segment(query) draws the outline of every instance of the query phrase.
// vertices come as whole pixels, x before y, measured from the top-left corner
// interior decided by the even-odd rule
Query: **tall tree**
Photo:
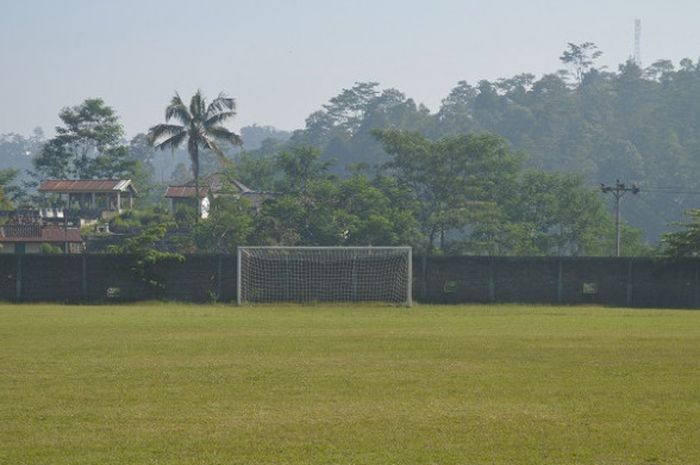
[[[429,252],[435,247],[435,241],[439,238],[440,248],[444,250],[446,235],[449,231],[460,230],[468,225],[475,211],[484,209],[484,205],[499,202],[513,186],[520,166],[521,155],[511,152],[506,140],[496,135],[463,135],[446,137],[437,141],[428,140],[418,133],[389,130],[380,130],[373,132],[392,158],[387,165],[396,175],[399,181],[410,188],[420,206],[417,218],[426,236],[426,247]]]
[[[375,167],[386,161],[387,157],[380,143],[371,135],[371,131],[376,128],[394,127],[400,129],[428,132],[431,121],[430,112],[425,106],[419,105],[395,89],[387,89],[380,91],[376,82],[358,82],[350,89],[345,89],[339,94],[331,99],[322,109],[311,114],[306,121],[306,129],[294,132],[290,142],[291,146],[314,146],[320,148],[322,160],[338,160],[342,163],[330,171],[341,173],[347,165],[362,163]]]
[[[0,210],[10,210],[14,208],[13,204],[8,197],[8,194],[12,188],[10,185],[16,176],[18,171],[14,169],[6,169],[4,170],[0,170]]]
[[[236,175],[238,180],[247,186],[255,190],[269,191],[274,189],[275,178],[277,171],[277,166],[275,160],[272,156],[258,156],[243,152],[238,158],[236,165]]]
[[[34,167],[43,177],[64,178],[74,177],[81,178],[99,177],[108,178],[131,177],[135,166],[128,156],[128,149],[122,142],[124,130],[115,111],[100,98],[88,99],[76,106],[63,108],[58,115],[64,125],[56,127],[56,136],[48,141],[37,156],[33,160]]]
[[[256,150],[270,144],[286,142],[291,136],[291,132],[278,129],[272,126],[262,126],[255,124],[251,126],[246,126],[241,128],[240,132],[241,138],[247,150]]]
[[[614,229],[612,217],[605,207],[604,200],[600,194],[584,186],[582,178],[577,175],[530,171],[523,173],[518,183],[517,193],[506,201],[507,205],[506,210],[510,220],[526,227],[527,235],[533,246],[532,254],[541,255],[609,255],[612,251],[610,246],[614,238]]]
[[[676,257],[700,257],[700,209],[689,209],[683,213],[688,218],[688,222],[676,222],[675,226],[682,228],[682,229],[664,234],[662,238],[662,250],[665,255]]]
[[[191,98],[189,107],[185,105],[177,92],[166,109],[165,114],[166,123],[156,125],[149,129],[149,137],[154,147],[162,150],[169,149],[173,150],[186,144],[188,153],[190,157],[195,183],[196,198],[199,200],[200,149],[209,150],[218,156],[220,160],[225,160],[225,154],[219,144],[223,142],[238,146],[241,145],[241,137],[222,125],[225,121],[236,116],[235,100],[222,93],[208,104],[199,89]],[[201,204],[197,200],[198,216],[201,216]],[[168,124],[171,119],[181,124]]]
[[[297,147],[291,151],[280,153],[275,159],[280,178],[275,185],[279,194],[264,202],[260,212],[255,218],[255,242],[260,244],[281,245],[405,245],[413,241],[416,224],[410,191],[392,178],[378,177],[371,179],[364,174],[357,174],[343,181],[328,172],[328,163],[321,161],[319,150],[308,147]]]
[[[331,164],[330,162],[320,160],[321,154],[319,150],[313,147],[307,146],[296,147],[289,151],[280,152],[275,159],[278,168],[284,173],[284,177],[278,184],[280,190],[287,193],[291,192],[303,194],[307,191],[309,185],[312,181],[328,177],[327,172]]]
[[[573,69],[573,73],[578,85],[582,83],[585,75],[591,68],[595,61],[603,54],[593,42],[585,42],[580,44],[568,43],[568,48],[562,54],[559,59],[564,63]]]

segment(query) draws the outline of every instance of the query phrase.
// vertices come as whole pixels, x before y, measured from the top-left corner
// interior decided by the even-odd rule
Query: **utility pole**
[[[621,254],[621,233],[620,229],[621,215],[621,198],[628,192],[635,194],[639,193],[640,189],[636,184],[632,184],[631,187],[628,187],[618,179],[614,186],[607,186],[601,183],[601,191],[604,193],[612,193],[615,199],[616,205],[615,209],[616,239],[616,255],[618,258]]]

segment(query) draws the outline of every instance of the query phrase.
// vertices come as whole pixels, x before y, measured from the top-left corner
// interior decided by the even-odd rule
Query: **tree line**
[[[526,73],[492,81],[484,80],[474,83],[460,82],[448,93],[435,113],[396,89],[382,89],[377,82],[362,82],[344,90],[307,118],[305,128],[294,132],[288,145],[312,145],[320,148],[323,159],[336,160],[336,170],[341,171],[356,165],[381,166],[390,156],[371,132],[378,127],[416,131],[433,140],[461,134],[493,133],[504,137],[513,149],[527,153],[525,166],[549,172],[578,173],[591,188],[620,179],[640,185],[643,193],[625,205],[625,216],[633,226],[641,228],[647,241],[654,244],[668,228],[670,223],[679,219],[683,210],[696,207],[700,185],[696,174],[700,166],[700,62],[684,58],[677,66],[668,60],[659,60],[644,68],[630,59],[611,70],[595,65],[602,53],[593,43],[570,44],[560,58],[564,68],[536,79],[534,75]]]
[[[684,59],[677,70],[669,61],[659,61],[644,69],[630,60],[613,72],[595,65],[601,53],[592,43],[570,44],[560,58],[567,69],[535,79],[530,73],[473,85],[460,81],[435,114],[395,89],[381,89],[377,83],[362,82],[344,90],[307,118],[305,128],[289,134],[269,127],[254,126],[242,129],[240,138],[222,125],[236,114],[234,100],[221,95],[207,105],[199,92],[187,103],[176,95],[166,109],[166,119],[176,118],[179,128],[167,121],[127,141],[116,113],[101,99],[90,99],[60,112],[62,124],[48,141],[38,132],[31,138],[5,135],[0,138],[0,151],[23,151],[22,167],[32,174],[23,185],[16,182],[18,173],[9,168],[2,171],[3,201],[28,204],[40,202],[31,184],[41,178],[132,178],[140,190],[139,209],[113,221],[116,229],[163,225],[151,239],[189,228],[191,232],[177,239],[180,250],[230,252],[238,244],[331,245],[380,245],[409,244],[432,253],[506,255],[609,255],[614,248],[614,224],[607,201],[593,186],[617,178],[639,181],[643,194],[625,204],[625,215],[635,227],[623,224],[624,254],[652,253],[648,244],[670,229],[669,222],[694,205],[691,193],[698,183],[693,176],[700,154],[697,120],[700,108],[700,64]],[[192,211],[169,216],[161,204],[164,185],[217,171],[257,189],[277,192],[256,211],[242,199],[224,196],[214,200],[209,220],[197,223]],[[213,129],[211,140],[196,141],[187,130],[197,109]],[[155,147],[170,149],[180,161],[167,177],[158,176],[158,163],[170,155],[155,154]],[[253,150],[237,147],[249,135]],[[675,192],[664,192],[661,186],[683,186]]]

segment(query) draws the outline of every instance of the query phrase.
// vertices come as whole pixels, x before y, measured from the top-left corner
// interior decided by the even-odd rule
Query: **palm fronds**
[[[182,124],[159,124],[150,128],[148,136],[151,143],[154,147],[161,149],[174,149],[186,143],[188,152],[191,160],[197,194],[199,197],[199,148],[210,150],[215,153],[221,162],[226,162],[225,154],[218,142],[222,141],[234,145],[241,145],[241,138],[236,134],[221,124],[236,115],[235,106],[235,100],[222,93],[208,105],[199,89],[191,98],[188,107],[182,100],[178,93],[175,93],[166,109],[165,116],[166,122],[173,119]]]
[[[178,93],[176,92],[175,96],[171,99],[171,103],[166,108],[165,118],[167,122],[174,118],[182,124],[187,126],[192,120],[192,116],[187,107],[182,100]]]

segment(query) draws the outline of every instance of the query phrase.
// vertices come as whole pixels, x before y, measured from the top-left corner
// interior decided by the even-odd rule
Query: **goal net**
[[[411,305],[412,278],[411,247],[238,247],[238,305],[247,302],[354,302],[369,301]]]

